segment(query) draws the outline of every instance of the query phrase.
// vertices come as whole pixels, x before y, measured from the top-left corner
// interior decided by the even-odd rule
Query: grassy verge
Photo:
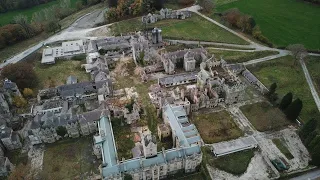
[[[284,140],[278,139],[274,139],[272,140],[273,142],[277,147],[289,160],[294,158],[293,156],[285,145],[283,141]]]
[[[192,121],[196,126],[204,142],[209,144],[218,142],[223,141],[225,141],[237,138],[243,135],[243,133],[238,127],[232,119],[231,115],[226,111],[220,111],[220,112],[204,114],[205,113],[193,113],[192,117]]]
[[[256,22],[260,27],[264,35],[273,42],[276,46],[286,46],[290,44],[301,43],[305,45],[309,49],[319,49],[320,45],[320,41],[315,41],[314,37],[320,37],[320,32],[318,27],[320,26],[320,21],[315,21],[315,19],[320,19],[319,6],[313,5],[311,3],[307,3],[303,1],[281,0],[267,0],[269,1],[261,0],[240,0],[229,3],[221,3],[217,5],[217,11],[222,12],[228,9],[233,8],[238,8],[242,12],[253,16]],[[289,29],[291,29],[289,33],[282,33]]]
[[[229,63],[240,63],[255,59],[263,58],[264,57],[278,54],[278,52],[274,51],[265,51],[247,52],[228,51],[220,50],[218,50],[207,48],[208,52],[213,54],[220,59],[221,57]]]
[[[44,153],[43,162],[43,169],[42,176],[50,179],[74,179],[77,175],[80,179],[85,179],[85,175],[89,175],[91,171],[97,173],[99,162],[94,159],[96,158],[92,154],[92,136],[84,137],[80,139],[67,139],[56,142],[53,144],[46,145],[46,148]]]
[[[271,84],[275,82],[277,83],[277,92],[280,98],[289,92],[293,92],[294,98],[300,98],[303,103],[303,108],[300,116],[304,123],[313,117],[319,118],[320,115],[313,98],[308,85],[305,79],[302,69],[299,64],[293,65],[294,59],[290,56],[286,56],[280,58],[265,62],[259,63],[258,65],[252,66],[247,67],[252,73],[256,75],[259,80],[267,87],[270,87]]]
[[[163,38],[174,39],[192,40],[207,41],[221,42],[235,44],[248,44],[247,42],[240,38],[230,33],[208,21],[197,15],[193,13],[192,17],[184,20],[171,19],[159,21],[154,24],[150,24],[149,27],[158,27],[162,29]],[[118,22],[111,26],[111,32],[116,35],[123,33],[138,31],[143,29],[143,25],[141,21],[141,17],[137,17],[139,18],[135,18]]]
[[[255,128],[259,131],[263,131],[278,130],[285,126],[289,125],[290,121],[286,119],[285,115],[277,108],[271,106],[269,103],[265,102],[260,102],[262,103],[259,103],[247,105],[240,107],[240,108],[244,114]]]
[[[320,95],[320,70],[319,72],[320,66],[320,57],[316,56],[308,56],[305,61],[306,64],[311,77],[312,77],[313,82],[319,95]]]

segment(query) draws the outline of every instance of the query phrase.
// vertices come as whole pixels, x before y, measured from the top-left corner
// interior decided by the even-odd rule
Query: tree
[[[303,142],[306,147],[309,147],[309,145],[312,141],[317,135],[317,132],[315,131],[313,131],[309,133],[306,137]]]
[[[277,86],[277,85],[278,84],[275,83],[271,84],[271,85],[269,89],[269,94],[274,94],[276,90]]]
[[[16,83],[17,85],[20,89],[29,88],[33,88],[37,86],[37,76],[34,70],[32,65],[24,62],[19,62],[21,63],[10,64],[6,66],[2,69],[1,74],[2,79],[8,78],[10,80]]]
[[[26,97],[32,97],[33,95],[33,90],[29,88],[24,88],[23,93],[24,97],[28,98]]]
[[[302,140],[305,140],[310,133],[314,131],[317,127],[318,123],[318,120],[317,120],[313,118],[312,118],[303,125],[299,132],[299,135]]]
[[[19,108],[23,108],[26,107],[27,103],[27,101],[21,96],[14,96],[13,100],[13,104],[17,107]]]
[[[294,65],[298,62],[296,61],[302,60],[306,57],[308,53],[307,52],[306,48],[301,44],[292,44],[294,45],[289,45],[287,48],[287,50],[289,50],[294,58],[294,60],[295,58]]]
[[[213,11],[214,5],[212,0],[200,0],[198,1],[200,6],[202,7],[204,12],[209,13],[211,13]]]
[[[271,84],[271,85],[269,89],[269,93],[268,91],[267,96],[269,100],[269,101],[274,102],[278,99],[278,94],[274,91],[276,91],[277,85],[278,84],[275,83]]]
[[[317,134],[308,145],[308,147],[309,151],[313,152],[316,148],[317,145],[320,144],[320,135],[318,134]]]
[[[288,93],[283,97],[281,102],[279,106],[280,109],[283,110],[284,110],[292,103],[293,95],[290,91],[289,93]]]
[[[17,24],[21,25],[24,29],[26,32],[28,36],[29,37],[33,36],[33,30],[30,25],[28,20],[27,16],[19,14],[20,15],[15,16],[14,18],[14,22]]]
[[[239,27],[237,26],[239,19],[240,21],[241,16],[242,16],[240,11],[236,8],[231,8],[233,9],[229,9],[224,12],[223,13],[222,17],[230,26],[235,27]]]
[[[118,2],[116,1],[118,0],[108,0],[109,7],[116,7]]]
[[[67,129],[63,126],[58,126],[56,130],[57,134],[58,135],[62,137],[64,137],[67,133]]]
[[[291,119],[289,120],[295,121],[298,117],[301,111],[303,106],[302,102],[298,97],[296,100],[291,103],[285,111],[285,113],[288,119]]]

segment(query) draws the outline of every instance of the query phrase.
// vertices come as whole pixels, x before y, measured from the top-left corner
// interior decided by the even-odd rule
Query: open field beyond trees
[[[217,10],[218,12],[222,12],[228,9],[233,8],[237,8],[243,13],[253,16],[256,22],[260,27],[264,35],[273,43],[277,46],[287,46],[290,44],[295,44],[297,43],[304,44],[306,48],[310,49],[319,50],[320,46],[320,40],[319,42],[320,34],[320,20],[320,7],[304,1],[286,0],[240,0],[232,2],[234,0],[228,0],[227,2],[223,2],[220,0],[218,1]],[[232,3],[227,3],[229,1]]]
[[[251,123],[257,130],[263,132],[261,131],[277,130],[281,129],[281,128],[290,124],[290,121],[286,119],[285,115],[277,108],[276,107],[272,107],[269,103],[265,102],[261,102],[259,103],[247,105],[240,107],[241,110]]]
[[[235,139],[243,135],[243,133],[238,127],[233,120],[231,116],[227,111],[223,111],[212,113],[201,113],[201,111],[198,113],[194,113],[192,116],[192,121],[196,126],[204,142],[208,144]]]
[[[314,56],[308,56],[305,60],[306,65],[311,76],[315,87],[319,95],[320,95],[320,57]]]
[[[56,86],[65,84],[67,79],[70,75],[77,77],[78,81],[78,82],[82,82],[90,80],[90,75],[84,71],[86,70],[81,68],[82,61],[70,60],[57,60],[55,64],[51,65],[47,65],[43,64],[42,65],[40,61],[35,62],[35,71],[38,77],[39,81],[39,89],[43,88],[54,87]]]
[[[223,50],[219,50],[207,48],[208,52],[214,54],[216,58],[220,59],[221,58],[222,58],[229,63],[240,63],[255,59],[263,58],[264,57],[278,54],[278,52],[274,51],[264,51],[246,52],[228,51]]]
[[[286,56],[280,58],[258,64],[258,65],[247,67],[252,73],[256,75],[259,80],[268,88],[273,82],[277,83],[277,88],[276,92],[278,93],[280,99],[289,92],[293,93],[294,98],[300,98],[303,103],[303,107],[300,116],[303,122],[309,121],[312,117],[320,117],[320,115],[313,98],[301,67],[299,63],[294,66],[294,61],[292,56]]]
[[[85,175],[90,175],[91,171],[97,174],[99,164],[100,164],[92,153],[92,136],[84,137],[80,139],[67,139],[58,141],[53,144],[47,144],[45,150],[43,160],[43,169],[42,176],[47,178],[56,180],[65,179],[71,179],[75,177],[79,177],[79,179],[87,179],[83,174],[88,173]]]
[[[230,33],[208,21],[199,16],[195,14],[192,14],[192,17],[184,20],[171,19],[167,20],[158,21],[157,23],[148,25],[151,27],[157,27],[162,29],[162,34],[164,38],[173,39],[193,40],[221,42],[235,44],[248,44],[247,42],[240,38]],[[137,31],[142,30],[143,26],[141,21],[141,17],[137,17],[139,18],[135,18],[118,22],[111,26],[111,32],[115,35],[120,35],[121,33],[125,33]]]
[[[59,4],[59,0],[55,0],[48,3],[43,4],[30,8],[22,10],[8,11],[10,12],[5,13],[1,13],[0,16],[1,16],[0,21],[0,25],[4,25],[9,24],[13,21],[14,17],[20,14],[27,16],[29,21],[33,18],[32,17],[33,13],[38,12],[46,8],[49,8],[53,6],[53,5],[57,5]],[[72,9],[73,8],[75,8],[76,2],[81,1],[79,0],[70,0]]]

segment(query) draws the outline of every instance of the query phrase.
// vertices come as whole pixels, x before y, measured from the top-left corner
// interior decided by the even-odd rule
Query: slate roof
[[[159,78],[159,84],[162,85],[168,85],[179,82],[188,81],[196,80],[197,78],[197,74],[199,73],[195,72],[193,72],[191,73],[181,74],[169,76],[161,78]]]
[[[90,81],[86,82],[82,82],[74,84],[69,84],[60,86],[57,88],[60,95],[60,96],[64,97],[73,96],[77,94],[83,94],[97,92],[98,89],[102,87],[104,82],[106,82],[107,81],[92,82],[94,81]]]

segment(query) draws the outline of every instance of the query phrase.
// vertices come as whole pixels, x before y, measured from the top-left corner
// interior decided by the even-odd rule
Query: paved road
[[[0,64],[0,68],[2,68],[7,65],[12,63],[16,63],[20,61],[34,52],[38,50],[44,45],[53,42],[61,40],[66,40],[71,39],[82,38],[89,32],[95,29],[94,25],[103,21],[103,15],[102,10],[99,10],[92,13],[89,13],[81,17],[72,24],[71,26],[60,32],[43,41],[42,41],[35,45],[20,53],[19,53],[12,57],[6,60],[5,63]],[[96,20],[91,20],[94,19]]]
[[[318,110],[320,111],[320,101],[319,96],[316,90],[310,75],[308,70],[305,64],[304,60],[300,60],[300,63],[302,67],[304,74],[310,89],[313,97],[317,106]]]
[[[320,178],[320,169],[317,169],[317,170],[309,172],[300,176],[293,178],[290,179],[292,180],[314,180],[318,179],[319,180]]]

